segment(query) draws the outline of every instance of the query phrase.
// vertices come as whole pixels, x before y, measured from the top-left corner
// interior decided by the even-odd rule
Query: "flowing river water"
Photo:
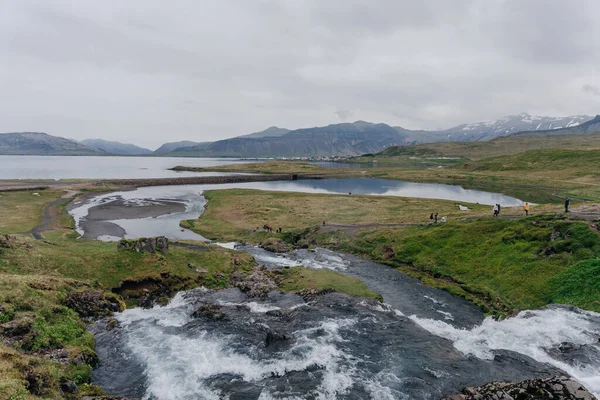
[[[116,315],[120,329],[107,330],[104,321],[92,327],[101,364],[94,370],[93,379],[110,394],[160,400],[223,399],[436,399],[445,394],[455,393],[465,386],[500,380],[518,381],[567,373],[582,383],[596,395],[600,395],[600,315],[566,306],[555,305],[543,309],[527,311],[501,322],[486,317],[472,304],[447,292],[431,288],[384,265],[324,249],[298,250],[288,254],[277,254],[252,246],[230,244],[221,245],[252,254],[258,263],[268,268],[281,268],[302,265],[309,268],[328,268],[362,280],[369,288],[383,296],[384,303],[332,293],[305,299],[297,295],[274,292],[265,300],[251,299],[237,289],[214,291],[201,288],[178,294],[167,306],[148,309],[130,309]],[[158,189],[145,188],[125,193],[133,209],[147,206],[149,191]],[[154,216],[133,219],[138,230],[154,235],[159,227]],[[220,305],[221,318],[194,317],[193,312],[205,304]],[[71,211],[78,220],[83,220],[89,211],[104,203],[95,198]],[[161,201],[169,201],[182,193],[170,187]],[[190,212],[189,204],[202,204],[190,196],[187,207],[173,214]]]

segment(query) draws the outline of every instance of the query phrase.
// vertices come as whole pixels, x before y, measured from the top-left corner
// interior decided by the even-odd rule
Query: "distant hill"
[[[241,137],[216,141],[206,146],[194,146],[176,150],[177,155],[249,157],[294,157],[335,155],[356,155],[368,152],[375,152],[380,151],[389,146],[406,143],[406,137],[390,126],[385,124],[377,124],[361,121],[346,123],[282,132],[278,132],[279,136]]]
[[[107,153],[119,155],[145,155],[154,154],[151,150],[144,148],[131,144],[126,144],[114,141],[108,141],[100,139],[86,139],[79,142],[85,145],[106,151]]]
[[[600,133],[590,134],[569,134],[555,135],[553,131],[545,133],[537,132],[507,136],[484,142],[442,142],[403,146],[393,146],[375,154],[367,154],[351,159],[356,162],[390,162],[404,160],[412,158],[441,157],[457,157],[470,160],[477,160],[485,158],[517,154],[525,151],[541,149],[562,148],[589,150],[600,150]]]
[[[591,119],[591,116],[583,115],[560,117],[533,116],[527,113],[520,113],[522,114],[506,116],[498,120],[459,125],[445,130],[435,131],[413,131],[407,130],[401,127],[394,127],[400,132],[406,134],[413,144],[440,142],[475,142],[491,140],[500,137],[506,136],[525,131],[529,132],[536,131],[551,131],[569,127],[575,127]]]
[[[272,126],[262,131],[249,134],[240,136],[237,137],[240,138],[253,138],[274,137],[279,137],[291,131],[290,130],[284,128],[280,128],[276,126]]]
[[[585,115],[565,117],[551,117],[535,116],[525,113],[521,113],[493,121],[459,125],[449,129],[437,131],[411,130],[405,128],[359,121],[352,123],[333,124],[327,126],[293,130],[275,127],[271,127],[263,131],[228,139],[188,146],[169,147],[172,156],[219,156],[242,157],[291,157],[343,155],[358,155],[362,153],[375,153],[394,145],[416,145],[426,143],[449,142],[483,142],[525,131],[558,131],[566,127],[575,128],[593,118]]]
[[[587,135],[591,134],[600,133],[600,115],[596,115],[594,118],[585,122],[580,124],[558,129],[546,130],[532,131],[526,131],[513,134],[513,136],[518,135]]]
[[[5,155],[107,155],[105,151],[82,144],[75,141],[38,132],[22,132],[18,133],[6,133],[0,134],[0,154]]]
[[[188,147],[206,145],[212,142],[205,142],[183,141],[177,142],[169,142],[162,145],[154,151],[155,154],[160,155],[166,154],[174,151],[177,149],[182,149]]]

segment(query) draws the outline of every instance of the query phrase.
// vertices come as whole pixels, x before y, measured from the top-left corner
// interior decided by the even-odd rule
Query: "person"
[[[437,211],[434,215],[434,223],[438,224],[437,223],[438,215]]]
[[[526,202],[524,206],[524,210],[527,217],[529,214],[529,204]]]
[[[498,204],[495,204],[493,208],[493,216],[496,217],[498,216],[499,212],[498,208]]]
[[[278,233],[282,233],[282,229],[280,226],[278,229]]]
[[[326,221],[324,219],[322,222],[323,227],[324,226],[326,225]]]
[[[441,223],[446,223],[447,219],[446,216],[443,216],[441,219]]]
[[[567,197],[565,199],[564,205],[565,209],[565,213],[567,213],[570,211],[568,210],[570,203],[570,199],[571,198]]]
[[[501,209],[501,205],[499,204],[497,204],[498,214],[499,216]]]
[[[434,214],[432,212],[430,215],[430,223],[433,223],[434,218]]]

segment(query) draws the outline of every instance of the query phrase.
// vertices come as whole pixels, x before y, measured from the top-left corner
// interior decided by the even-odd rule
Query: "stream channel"
[[[93,373],[93,380],[110,394],[156,400],[221,399],[438,399],[443,395],[457,393],[462,387],[500,380],[514,381],[568,374],[583,384],[596,395],[600,395],[600,315],[568,306],[554,305],[542,309],[521,312],[518,316],[501,321],[485,318],[479,309],[470,303],[447,292],[429,287],[388,267],[360,258],[323,249],[298,250],[285,254],[277,254],[252,246],[224,243],[219,245],[252,254],[258,263],[268,268],[281,268],[302,265],[309,268],[327,268],[360,279],[372,290],[382,295],[384,302],[331,293],[305,299],[295,294],[272,293],[264,300],[249,298],[236,288],[215,291],[202,288],[180,293],[165,307],[129,309],[116,315],[120,328],[107,331],[104,320],[92,326],[100,363]],[[128,192],[105,194],[75,204],[71,212],[81,233],[87,235],[97,224],[110,223],[120,228],[96,237],[106,240],[129,237],[163,235],[178,239],[183,232],[173,222],[201,214],[205,201],[200,193],[209,187],[184,186],[143,188]],[[191,316],[195,310],[206,303],[220,306],[220,319]],[[521,204],[519,199],[502,198],[503,204]],[[490,201],[502,195],[485,194]],[[131,218],[121,218],[127,209]],[[161,207],[170,213],[158,213]]]

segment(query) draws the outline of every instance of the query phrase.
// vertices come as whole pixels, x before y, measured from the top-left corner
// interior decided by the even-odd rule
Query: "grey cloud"
[[[599,102],[590,102],[596,65],[600,65],[600,27],[593,19],[600,11],[600,3],[593,0],[579,0],[571,3],[555,0],[464,0],[456,1],[340,0],[289,2],[266,0],[252,2],[242,1],[144,0],[90,2],[17,0],[5,2],[0,18],[0,87],[4,95],[0,104],[0,131],[39,130],[74,138],[104,137],[156,147],[167,139],[207,141],[260,130],[273,125],[291,128],[330,124],[338,120],[362,119],[419,129],[445,128],[462,123],[491,119],[524,111],[539,114],[598,114]]]

